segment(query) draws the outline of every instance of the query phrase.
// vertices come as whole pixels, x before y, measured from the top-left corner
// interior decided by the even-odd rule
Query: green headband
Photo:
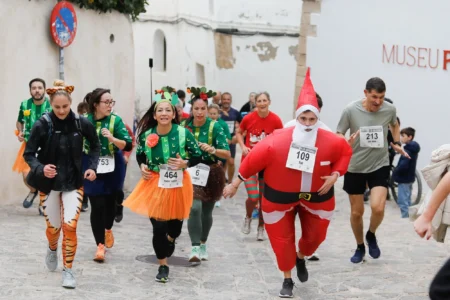
[[[170,103],[174,106],[176,106],[178,104],[179,98],[178,100],[178,95],[175,93],[172,94],[172,95],[168,92],[162,92],[164,93],[159,93],[154,96],[153,99],[157,104],[154,106],[156,106],[160,103],[165,102]],[[162,97],[163,95],[164,97],[164,98]]]

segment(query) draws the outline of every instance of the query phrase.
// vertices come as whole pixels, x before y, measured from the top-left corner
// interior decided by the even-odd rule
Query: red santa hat
[[[309,110],[316,114],[319,119],[319,107],[315,91],[310,78],[310,68],[308,67],[303,85],[298,99],[298,103],[296,111],[296,118],[302,113]]]

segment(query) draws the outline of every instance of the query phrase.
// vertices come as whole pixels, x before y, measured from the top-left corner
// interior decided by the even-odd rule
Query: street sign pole
[[[77,29],[77,18],[75,10],[73,6],[70,2],[62,0],[58,0],[58,2],[53,9],[50,20],[50,29],[52,37],[54,41],[58,46],[59,52],[59,77],[61,80],[65,80],[64,63],[64,48],[69,46],[73,41],[76,35]]]
[[[63,80],[64,82],[64,48],[60,47],[59,48],[59,79]]]
[[[153,63],[153,59],[151,58],[149,58],[150,77],[150,102],[152,106],[153,102],[153,96],[152,79],[152,73]]]

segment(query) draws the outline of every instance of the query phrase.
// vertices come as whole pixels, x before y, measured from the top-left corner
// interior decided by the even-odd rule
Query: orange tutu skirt
[[[193,187],[189,173],[186,171],[183,172],[183,187],[175,188],[160,188],[158,185],[160,174],[156,172],[151,172],[151,178],[148,180],[141,179],[136,186],[133,191],[123,203],[123,206],[138,214],[164,221],[177,219],[182,220],[187,219],[189,216],[193,201]]]
[[[25,150],[26,144],[26,142],[23,142],[19,150],[14,164],[12,170],[19,173],[28,172],[30,171],[30,167],[29,166],[24,159],[23,156]]]

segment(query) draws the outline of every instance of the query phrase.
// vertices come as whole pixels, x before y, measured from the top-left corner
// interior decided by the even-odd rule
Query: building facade
[[[385,81],[387,88],[386,97],[392,99],[397,109],[397,113],[403,127],[412,127],[416,129],[416,139],[421,146],[418,163],[418,170],[430,163],[431,152],[443,144],[449,143],[445,131],[450,125],[449,108],[450,53],[449,22],[446,13],[450,8],[450,2],[441,0],[430,3],[417,0],[405,0],[399,1],[379,0],[376,5],[368,1],[340,0],[341,1],[324,0],[315,2],[315,11],[311,15],[309,26],[315,26],[316,35],[307,37],[306,50],[306,64],[311,67],[311,76],[316,89],[324,99],[324,107],[321,114],[322,119],[332,128],[336,128],[342,110],[349,102],[364,98],[365,82],[372,77],[380,77]]]
[[[233,94],[233,106],[238,109],[247,101],[250,92],[268,91],[272,99],[272,110],[287,122],[292,116],[292,101],[295,85],[295,75],[297,63],[298,39],[302,2],[295,0],[273,1],[249,0],[245,1],[231,0],[152,0],[146,13],[139,16],[140,21],[133,23],[135,40],[136,60],[136,94],[140,102],[141,111],[147,109],[150,104],[150,77],[149,58],[153,58],[152,80],[153,90],[169,85],[179,89],[184,89],[188,86],[199,86],[204,85],[214,90],[227,91]]]
[[[50,14],[57,0],[33,1],[20,1],[0,0],[0,39],[2,43],[0,50],[0,65],[3,69],[0,73],[0,85],[2,92],[0,116],[4,129],[0,133],[0,137],[3,142],[0,148],[0,169],[5,171],[0,182],[0,203],[21,203],[26,193],[26,189],[22,183],[22,176],[11,171],[20,144],[14,134],[20,102],[30,97],[28,84],[31,79],[37,77],[43,78],[49,87],[59,76],[59,54],[58,47],[50,37]],[[74,5],[77,14],[78,22],[77,34],[74,41],[65,51],[65,82],[75,86],[72,109],[76,110],[77,104],[83,100],[85,94],[98,87],[110,88],[116,103],[115,109],[127,123],[132,124],[135,98],[134,92],[135,84],[133,34],[131,22],[127,16],[115,12],[100,15],[94,11],[85,11]]]

